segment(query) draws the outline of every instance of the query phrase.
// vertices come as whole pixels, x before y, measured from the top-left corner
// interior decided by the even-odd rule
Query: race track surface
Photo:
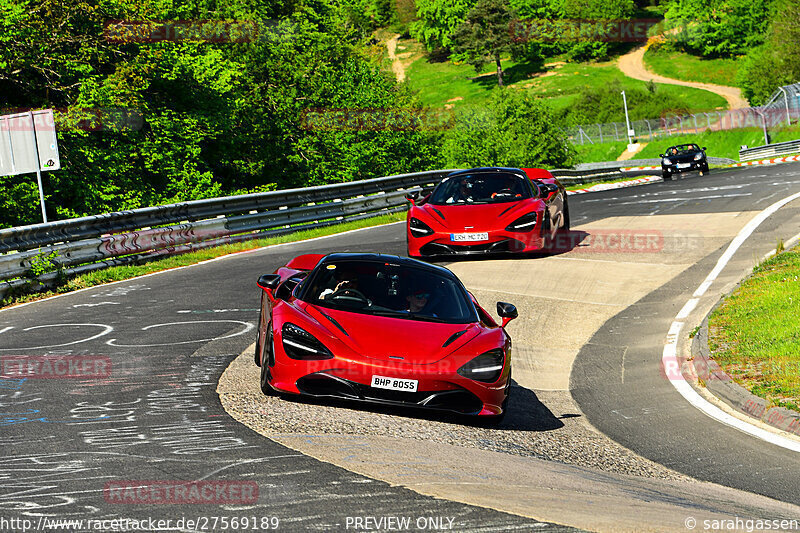
[[[0,358],[68,355],[108,363],[107,371],[85,379],[0,379],[3,463],[0,467],[0,519],[71,519],[164,519],[180,531],[223,530],[218,519],[215,529],[176,520],[220,516],[278,519],[279,531],[386,530],[390,524],[354,520],[367,518],[410,517],[412,527],[455,531],[560,530],[565,522],[592,530],[592,523],[569,520],[540,504],[523,508],[480,500],[481,494],[456,498],[433,479],[428,489],[411,490],[365,467],[346,469],[329,463],[346,464],[346,457],[317,459],[296,451],[301,445],[284,446],[235,421],[223,408],[216,390],[219,378],[232,361],[253,343],[260,299],[255,280],[299,253],[338,251],[406,252],[403,224],[251,252],[0,311]],[[655,484],[635,488],[658,502],[670,500],[685,476],[735,489],[707,511],[757,518],[800,517],[792,504],[800,504],[797,454],[758,440],[710,419],[685,402],[658,369],[669,323],[712,267],[731,237],[757,212],[800,189],[800,164],[717,171],[706,177],[686,176],[677,181],[569,197],[573,227],[593,236],[601,230],[650,228],[662,231],[673,248],[659,256],[592,256],[590,268],[577,248],[547,259],[463,261],[448,264],[490,310],[498,293],[515,293],[529,314],[512,323],[511,334],[522,349],[515,370],[517,399],[499,442],[511,435],[531,404],[551,423],[526,433],[566,438],[553,448],[568,447],[572,434],[589,434],[593,426],[622,446],[639,455],[649,483],[665,483],[663,496]],[[795,201],[764,223],[731,262],[695,313],[703,315],[775,242],[800,232],[800,209]],[[155,502],[154,480],[221,481],[259,492],[251,501],[224,501],[226,492],[202,503]],[[539,473],[581,467],[585,478],[599,483],[624,474],[614,465],[595,470],[579,458],[546,457],[495,447],[487,440],[482,449],[523,469],[528,459],[542,462]],[[424,431],[429,417],[345,407],[369,425],[377,416]],[[573,279],[601,279],[597,286],[572,288],[595,299],[588,304],[559,300],[558,286]],[[458,462],[462,430],[452,425],[453,443],[422,439],[431,455],[443,454]],[[543,268],[538,283],[508,288],[515,278],[537,262],[561,268]],[[464,472],[479,468],[483,456],[474,442],[464,449]],[[560,359],[552,359],[531,329],[548,328]],[[287,403],[286,412],[318,413],[337,406]],[[579,307],[586,311],[573,325],[566,319]],[[149,491],[114,491],[122,486],[149,486]],[[279,432],[286,434],[293,424],[289,418]],[[409,449],[409,453],[425,454],[425,447]],[[502,497],[512,500],[521,487]],[[557,289],[540,296],[541,287]],[[768,506],[769,517],[756,515]]]

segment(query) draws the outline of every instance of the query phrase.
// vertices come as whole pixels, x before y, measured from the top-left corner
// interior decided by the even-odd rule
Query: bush
[[[561,128],[561,124],[544,104],[524,93],[509,89],[496,88],[489,105],[485,108],[462,111],[456,118],[456,126],[445,134],[441,154],[443,168],[469,168],[487,166],[528,167],[543,166],[553,168],[569,167],[574,163],[575,152]]]

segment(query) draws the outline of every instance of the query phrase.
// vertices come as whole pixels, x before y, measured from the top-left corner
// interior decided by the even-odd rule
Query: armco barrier
[[[795,140],[786,142],[778,143],[746,149],[739,152],[740,161],[748,161],[767,158],[800,152],[800,140]]]
[[[191,251],[206,247],[321,227],[407,209],[405,196],[409,191],[432,187],[453,170],[437,170],[330,185],[193,201],[0,230],[0,300],[12,289],[32,285],[49,285],[59,277]],[[618,168],[594,170],[553,170],[554,174],[566,184],[611,180],[623,177]],[[50,272],[31,279],[31,268],[44,257],[51,257]]]

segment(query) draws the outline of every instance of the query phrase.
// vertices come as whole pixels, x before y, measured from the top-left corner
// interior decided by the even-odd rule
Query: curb
[[[663,181],[661,177],[655,176],[645,176],[645,177],[614,183],[600,183],[584,189],[567,190],[567,194],[570,195],[581,194],[623,188],[655,182]]]
[[[748,162],[738,163],[731,165],[731,167],[739,167],[757,165],[774,164],[800,161],[800,155],[796,156],[790,156],[778,158],[770,159],[766,159],[755,161]]]
[[[800,412],[793,411],[782,407],[768,407],[768,401],[751,393],[745,388],[734,382],[730,375],[724,372],[718,364],[712,357],[708,343],[708,317],[718,307],[719,302],[704,318],[698,331],[692,340],[691,345],[692,360],[686,361],[682,366],[682,372],[688,381],[696,383],[701,379],[705,384],[705,389],[714,396],[738,412],[748,416],[777,429],[800,436]]]
[[[622,172],[628,172],[646,170],[659,170],[662,168],[659,166],[641,166],[639,167],[632,167],[620,168],[621,173]]]

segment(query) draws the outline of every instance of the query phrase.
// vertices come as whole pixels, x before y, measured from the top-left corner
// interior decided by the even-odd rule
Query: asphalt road
[[[214,387],[226,364],[253,342],[259,295],[254,280],[299,253],[338,251],[371,251],[404,254],[405,244],[403,225],[393,225],[234,257],[76,293],[0,312],[0,357],[78,355],[110,362],[110,373],[87,379],[0,379],[2,465],[0,471],[0,530],[22,530],[4,525],[2,519],[76,518],[172,519],[207,517],[277,517],[280,530],[347,530],[357,518],[398,516],[461,531],[554,530],[557,526],[494,511],[422,496],[412,491],[375,481],[299,454],[262,437],[230,419],[220,406]],[[712,421],[683,402],[656,370],[664,335],[680,301],[711,268],[719,250],[603,327],[577,358],[571,382],[575,397],[593,424],[627,447],[687,474],[790,502],[798,503],[797,458]],[[573,224],[617,216],[759,210],[800,188],[800,164],[714,172],[703,178],[691,176],[679,181],[570,197]],[[147,480],[224,480],[244,486],[255,481],[259,496],[256,503],[151,504],[141,494],[123,503],[107,490],[129,480],[145,486]],[[619,382],[624,347],[625,383]]]

